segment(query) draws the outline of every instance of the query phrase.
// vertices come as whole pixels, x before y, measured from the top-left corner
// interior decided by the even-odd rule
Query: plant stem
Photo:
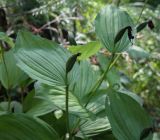
[[[91,93],[86,104],[85,103],[85,107],[86,107],[93,96],[96,91],[100,86],[108,72],[113,65],[112,63],[114,62],[115,63],[114,59],[115,55],[115,53],[113,53],[111,57],[111,59],[106,69],[99,79],[96,83],[95,86],[94,85],[91,91]]]
[[[137,24],[138,24],[144,10],[148,1],[149,0],[145,0],[144,5],[139,16],[137,20]]]
[[[11,101],[11,96],[9,94],[9,89],[7,89],[8,101],[8,109],[7,109],[9,113],[10,111],[11,103],[12,99]]]
[[[116,62],[118,59],[120,55],[119,53],[116,57],[115,57],[115,53],[114,55],[113,53],[109,64],[105,71],[102,75],[101,77],[97,82],[94,87],[91,91],[92,94],[90,96],[86,104],[85,103],[85,107],[86,107],[93,96],[95,92],[99,87],[103,81],[105,77],[108,72]],[[72,130],[71,133],[75,132],[73,131],[76,130],[80,122],[80,119],[78,119],[75,126]],[[115,58],[114,60],[114,56]]]
[[[71,139],[70,136],[69,122],[69,91],[68,78],[68,74],[66,73],[65,81],[66,87],[66,98],[65,102],[66,106],[66,123],[67,135],[69,135],[69,139],[68,137],[69,140]]]

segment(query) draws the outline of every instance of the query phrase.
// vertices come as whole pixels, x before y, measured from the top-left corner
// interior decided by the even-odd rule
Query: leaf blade
[[[52,140],[53,138],[58,140],[59,138],[58,134],[54,131],[54,129],[49,126],[49,125],[37,118],[33,118],[22,114],[15,114],[13,115],[6,115],[0,116],[0,135],[1,139],[8,140],[17,140],[21,139],[26,140],[33,139],[44,140],[44,139],[48,140]]]
[[[152,126],[151,120],[147,114],[137,102],[131,97],[127,95],[116,91],[112,89],[109,89],[108,92],[108,96],[106,99],[106,109],[108,117],[109,120],[112,128],[113,134],[120,140],[136,140],[140,139],[140,134],[143,129],[148,127]],[[149,137],[148,139],[150,139]]]

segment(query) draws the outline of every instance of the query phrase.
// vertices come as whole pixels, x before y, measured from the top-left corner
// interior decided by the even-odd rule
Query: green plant
[[[83,46],[73,46],[68,50],[52,41],[34,35],[25,31],[20,31],[18,34],[15,45],[8,52],[4,52],[2,45],[1,47],[3,59],[0,66],[0,72],[6,78],[1,78],[1,83],[7,90],[7,106],[4,101],[0,105],[1,113],[0,120],[1,128],[0,138],[7,140],[15,140],[20,138],[24,140],[31,139],[57,139],[55,140],[66,139],[70,140],[89,139],[97,140],[106,139],[133,140],[143,139],[143,137],[149,140],[152,139],[152,135],[150,131],[144,136],[142,132],[147,128],[153,127],[152,120],[143,108],[141,99],[135,94],[125,89],[122,85],[114,65],[119,58],[121,52],[128,49],[132,43],[135,27],[129,15],[125,12],[114,6],[108,5],[97,16],[95,24],[96,32],[104,48],[108,50],[111,54],[107,57],[102,54],[98,53],[100,47],[98,42],[92,42]],[[12,105],[11,97],[13,89],[18,85],[22,87],[26,86],[28,83],[26,79],[30,77],[31,79],[29,83],[34,81],[34,90],[28,92],[26,96],[22,96],[21,102],[19,111],[16,111],[18,105]],[[99,62],[100,68],[95,67],[89,62],[88,57],[98,52],[97,57]],[[12,78],[14,72],[18,71],[18,76]],[[9,44],[10,39],[1,39]],[[4,81],[9,81],[7,87]],[[91,46],[96,47],[92,51]],[[20,131],[19,129],[23,129],[25,131]],[[21,79],[21,75],[25,76]],[[10,122],[12,125],[8,125]],[[13,65],[10,64],[12,61]]]

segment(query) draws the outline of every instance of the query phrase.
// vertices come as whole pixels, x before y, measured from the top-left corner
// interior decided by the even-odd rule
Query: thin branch
[[[48,22],[39,28],[42,29],[43,29],[54,23],[58,22],[58,23],[63,20],[83,20],[83,18],[75,17],[61,17],[59,16],[57,17],[53,20]]]
[[[144,10],[146,7],[148,0],[145,0],[143,7],[139,16],[137,20],[137,25],[142,15]]]

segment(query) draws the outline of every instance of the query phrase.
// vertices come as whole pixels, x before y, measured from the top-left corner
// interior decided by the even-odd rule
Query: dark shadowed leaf
[[[124,34],[127,30],[129,28],[126,27],[122,29],[117,33],[117,34],[114,40],[114,44],[115,44],[119,41],[120,41]]]
[[[140,24],[136,27],[136,31],[139,32],[145,28],[147,26],[148,22],[144,22]]]
[[[153,133],[153,127],[148,127],[150,128],[146,128],[141,132],[140,139],[141,140],[143,140],[151,134],[149,133]]]
[[[70,72],[74,65],[76,61],[78,56],[80,56],[80,53],[79,53],[72,55],[68,60],[66,64],[66,73],[68,74]]]

